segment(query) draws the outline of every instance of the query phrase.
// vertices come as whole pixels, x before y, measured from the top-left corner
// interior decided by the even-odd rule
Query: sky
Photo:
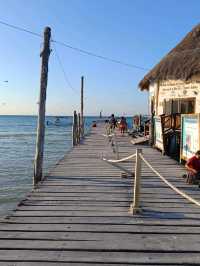
[[[141,92],[138,88],[138,84],[145,74],[197,24],[200,23],[200,0],[194,0],[76,0],[0,0],[1,7],[0,12],[0,21],[8,23],[42,34],[45,26],[51,27],[53,39],[69,45],[147,69],[145,70],[124,66],[86,55],[57,44],[51,44],[52,51],[50,55],[46,111],[47,115],[72,115],[74,109],[80,111],[80,84],[81,76],[85,77],[84,92],[84,110],[86,115],[97,115],[102,109],[105,116],[114,113],[120,115],[132,115],[136,113],[148,113],[148,92]],[[42,38],[23,32],[15,30],[0,24],[0,33],[1,37],[0,48],[0,115],[36,115],[38,111],[38,102],[40,83],[40,66],[41,62],[40,53],[42,45]],[[56,53],[59,57],[68,80],[67,82],[57,58]]]

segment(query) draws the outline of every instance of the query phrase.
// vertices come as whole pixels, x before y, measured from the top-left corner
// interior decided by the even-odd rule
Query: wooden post
[[[140,188],[141,170],[141,159],[139,155],[142,153],[142,149],[136,149],[136,156],[135,171],[134,188],[133,203],[131,207],[131,211],[133,214],[137,214],[141,212],[140,203]]]
[[[81,131],[81,138],[83,138],[84,134],[84,116],[83,112],[84,108],[84,97],[83,93],[84,87],[84,78],[82,75],[81,80],[81,112],[80,116],[81,120],[80,119]]]
[[[117,139],[115,131],[114,133],[114,137],[113,135],[115,147],[116,157],[118,161],[119,159],[119,149]]]
[[[149,145],[152,146],[154,145],[154,112],[152,112],[150,121],[149,134]]]
[[[39,106],[38,121],[37,129],[36,148],[35,159],[34,164],[34,168],[33,185],[35,186],[38,182],[42,180],[42,175],[43,175],[42,171],[43,163],[44,141],[45,133],[45,115],[46,97],[46,93],[48,77],[48,64],[50,53],[50,44],[51,32],[51,28],[47,27],[44,30],[44,41],[43,50],[40,55],[42,59],[41,66],[40,90]]]
[[[77,142],[80,143],[81,135],[81,116],[79,112],[78,114],[78,120],[77,133]]]
[[[141,132],[142,119],[142,115],[140,113],[139,115],[139,132]]]
[[[74,112],[73,118],[72,133],[72,144],[74,147],[77,143],[77,114],[75,110]]]

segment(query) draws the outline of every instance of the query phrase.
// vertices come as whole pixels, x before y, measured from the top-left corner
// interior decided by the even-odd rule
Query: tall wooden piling
[[[154,112],[152,112],[150,120],[149,136],[149,145],[152,146],[154,145]]]
[[[83,115],[84,109],[84,93],[83,95],[84,91],[83,93],[84,87],[84,78],[82,75],[81,80],[81,111],[80,118],[81,134],[81,139],[84,135],[84,113]]]
[[[78,115],[78,119],[77,134],[77,142],[79,145],[81,138],[81,134],[82,130],[81,125],[81,116],[79,112]]]
[[[45,117],[46,97],[46,93],[48,77],[48,65],[50,53],[50,44],[51,32],[51,28],[47,27],[44,30],[44,40],[43,49],[40,55],[42,59],[41,66],[40,90],[39,102],[38,123],[37,128],[36,149],[35,159],[34,166],[34,170],[33,183],[34,187],[39,181],[41,181],[43,173],[42,169],[43,165],[44,140],[45,134]]]
[[[72,133],[72,146],[75,146],[77,143],[77,115],[76,111],[74,111],[73,118]]]

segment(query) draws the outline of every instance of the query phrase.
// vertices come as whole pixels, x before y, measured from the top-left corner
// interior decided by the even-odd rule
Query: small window
[[[171,100],[164,100],[163,105],[163,111],[165,115],[178,114],[187,114],[194,113],[195,111],[195,99],[175,99]]]
[[[179,104],[179,100],[173,100],[172,103],[172,113],[175,114],[180,112],[179,109],[180,111]]]
[[[181,100],[180,103],[180,110],[182,114],[185,114],[194,113],[194,110],[195,104],[193,99],[189,99],[191,100]]]
[[[165,100],[163,106],[163,110],[165,115],[171,115],[172,109],[172,100]]]

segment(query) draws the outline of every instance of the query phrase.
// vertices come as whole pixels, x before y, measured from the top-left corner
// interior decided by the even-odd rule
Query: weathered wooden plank
[[[22,211],[26,212],[31,211],[44,211],[42,212],[51,211],[56,211],[54,212],[61,211],[76,211],[76,212],[80,211],[84,211],[107,212],[105,211],[114,212],[121,212],[126,211],[127,213],[127,209],[128,205],[124,207],[116,206],[116,207],[111,205],[109,206],[100,206],[88,205],[84,206],[64,205],[63,206],[57,205],[56,206],[52,205],[28,205],[17,207],[17,211]],[[160,207],[157,203],[152,206],[153,205],[147,203],[146,206],[142,205],[143,209],[143,211],[147,210],[148,211],[164,212],[179,213],[179,212],[184,213],[200,213],[200,208],[191,208],[191,206],[185,207],[181,205],[181,207],[175,206],[177,207],[167,206],[169,205]]]
[[[178,234],[174,232],[170,234],[166,233],[144,233],[136,234],[119,232],[115,233],[105,232],[57,232],[33,232],[0,231],[0,249],[6,247],[10,248],[37,249],[60,249],[65,242],[64,249],[81,249],[85,250],[92,249],[106,249],[113,250],[117,249],[124,250],[143,250],[184,251],[198,251],[200,233],[196,234]],[[145,239],[145,245],[143,244]],[[183,244],[179,244],[183,241]]]
[[[17,210],[19,211],[14,212],[12,217],[75,217],[73,216],[82,217],[80,216],[89,217],[94,217],[94,216],[98,217],[99,215],[105,217],[110,216],[112,217],[113,215],[117,217],[126,217],[126,216],[130,217],[131,215],[132,214],[128,213],[128,208],[121,211],[115,212],[113,213],[109,210],[105,211],[101,211],[101,212],[93,210],[93,211],[88,210],[82,211],[75,211],[77,210],[72,211],[68,210],[69,211],[45,211],[45,213],[42,209],[42,211],[31,210],[27,211],[23,211]],[[200,219],[200,214],[199,217]]]
[[[52,201],[87,201],[102,201],[100,202],[109,201],[114,201],[112,202],[120,201],[118,202],[128,201],[131,199],[127,194],[126,197],[115,197],[110,195],[109,197],[109,194],[106,198],[102,196],[95,197],[85,196],[86,197],[82,196],[76,197],[71,196],[65,197],[61,196],[59,197],[49,196],[39,197],[41,196],[36,197],[32,196],[28,197],[30,200],[35,201],[45,201],[43,200]],[[179,199],[179,202],[181,200],[183,199]],[[160,201],[161,203],[161,199],[159,199]],[[174,201],[172,198],[171,200]],[[165,199],[162,200],[165,201]],[[178,202],[178,199],[176,199],[177,200]],[[170,201],[170,199],[168,200]]]
[[[97,238],[97,234],[93,237],[85,236],[85,238],[81,238],[71,239],[64,237],[60,239],[52,237],[53,238],[47,240],[43,239],[39,240],[31,237],[29,239],[23,238],[22,239],[15,237],[10,239],[6,238],[2,239],[0,237],[0,249],[10,249],[14,250],[18,249],[29,250],[49,250],[66,251],[70,250],[95,251],[124,251],[129,252],[133,251],[158,252],[199,252],[199,235],[194,235],[190,236],[186,235],[164,235],[158,234],[153,236],[148,234],[134,235],[134,237],[128,236],[129,235],[124,236],[120,233],[118,237],[114,237],[114,234],[107,236],[103,234],[104,238],[103,240],[100,233]]]
[[[74,263],[73,261],[73,265],[70,261],[69,263],[65,262],[49,262],[32,262],[28,261],[24,262],[14,262],[8,261],[10,262],[0,262],[0,266],[87,266],[91,265],[91,264],[85,263]],[[116,266],[116,265],[130,266],[130,264],[119,264],[103,263],[103,266]],[[92,265],[93,266],[102,266],[102,263],[92,263]],[[163,265],[162,263],[162,266],[170,266],[168,265]],[[147,266],[151,266],[146,264],[145,264]]]
[[[97,232],[101,233],[105,232],[112,233],[123,233],[138,234],[145,233],[149,234],[150,233],[174,234],[188,234],[190,235],[195,234],[200,235],[200,226],[182,225],[178,226],[170,225],[154,225],[148,224],[144,225],[124,224],[126,225],[110,224],[53,224],[11,224],[5,223],[1,225],[1,232],[7,231],[20,232],[71,232],[75,233],[84,232]]]
[[[168,202],[162,202],[162,203],[155,201],[157,202],[151,202],[145,201],[147,202],[142,202],[142,206],[145,210],[146,206],[147,208],[160,207],[163,209],[168,207],[173,209],[178,208],[185,208],[183,207],[190,208],[191,211],[194,208],[196,211],[197,207],[193,206],[194,205],[193,204],[186,201],[184,202],[178,202],[174,203]],[[30,201],[28,200],[23,202],[18,206],[59,206],[64,207],[71,206],[75,206],[74,203],[76,202],[72,201]],[[81,202],[79,203],[79,207],[89,206],[106,207],[128,207],[130,206],[130,202],[115,202],[109,201],[111,202],[107,202],[95,201],[97,202],[89,201],[84,201],[86,202]]]
[[[73,261],[73,265],[70,261],[69,263],[67,262],[32,262],[28,261],[24,262],[14,262],[8,261],[10,262],[0,262],[0,266],[91,266],[91,263],[85,263],[79,262],[81,263],[74,263]],[[103,263],[103,266],[126,266],[130,265],[130,264],[112,263]],[[92,263],[92,266],[102,266],[102,263]],[[162,264],[162,266],[169,266],[169,263],[168,265]],[[174,264],[173,264],[173,266],[179,266]],[[144,265],[149,266],[151,266],[147,264],[146,264]],[[156,266],[157,264],[156,265],[154,264]]]
[[[94,181],[87,181],[79,180],[79,182],[70,181],[66,183],[66,179],[65,181],[59,181],[61,182],[56,181],[56,182],[51,181],[51,182],[46,181],[46,184],[49,186],[67,186],[73,185],[74,187],[77,186],[89,186],[87,185],[98,187],[131,187],[133,186],[129,183],[122,183],[119,178],[119,181],[113,182],[107,182],[101,181],[98,183]]]
[[[78,196],[80,197],[67,196],[64,197],[62,196],[58,197],[50,196],[39,197],[41,196],[36,197],[32,196],[28,197],[31,201],[74,201],[84,201],[105,202],[128,202],[132,200],[131,196],[129,195],[124,196],[126,197],[119,197],[108,195],[106,197],[100,196],[93,197],[86,195],[88,196]],[[145,195],[142,199],[142,202],[157,202],[161,203],[166,202],[177,203],[181,202],[185,204],[186,200],[180,197],[175,198],[171,197],[170,196],[166,198],[150,197],[151,196],[145,197]]]
[[[189,252],[179,253],[175,252],[171,253],[165,252],[160,253],[152,252],[119,252],[121,251],[114,252],[110,251],[104,252],[78,251],[57,251],[41,250],[43,251],[35,250],[0,250],[0,261],[9,261],[13,262],[16,261],[21,261],[25,262],[28,261],[50,262],[50,261],[78,263],[82,262],[85,263],[122,263],[130,263],[134,264],[139,263],[150,263],[154,265],[156,264],[163,263],[163,264],[168,263],[168,265],[173,265],[173,263],[181,263],[183,264],[190,263],[198,265],[200,258],[200,252]]]
[[[129,209],[127,208],[122,211],[114,212],[109,211],[111,210],[99,211],[91,210],[79,211],[74,210],[70,211],[71,210],[65,211],[53,211],[49,210],[43,211],[44,210],[39,211],[35,210],[23,211],[17,210],[19,211],[14,212],[12,217],[95,217],[93,216],[100,217],[129,217],[133,215],[129,213]],[[189,219],[187,218],[194,219],[198,219],[200,222],[200,213],[195,211],[191,212],[183,212],[169,211],[171,210],[165,211],[157,210],[149,208],[144,208],[143,210],[143,214],[144,220],[146,216],[155,217],[159,217],[159,215],[161,219],[162,216],[168,218],[171,214],[172,219]]]
[[[95,192],[97,191],[91,192],[86,191],[80,192],[75,192],[76,191],[69,193],[70,192],[65,193],[65,192],[60,193],[56,192],[48,192],[50,193],[43,192],[39,192],[31,194],[29,197],[64,197],[82,197],[86,196],[95,197],[99,196],[104,197],[124,197],[128,197],[133,192],[131,191],[126,191],[122,193],[123,192]]]
[[[104,199],[107,198],[113,198],[111,199],[119,198],[123,199],[124,198],[132,198],[132,190],[127,190],[127,191],[123,193],[119,193],[105,192],[107,193],[101,192],[86,192],[88,191],[78,193],[74,192],[68,193],[56,193],[58,192],[52,193],[54,192],[46,193],[42,193],[38,192],[28,196],[28,198],[35,199],[43,197],[48,197],[61,198],[67,198],[72,197],[70,198],[88,197],[99,198],[103,197]],[[142,190],[141,193],[142,198],[146,198],[171,199],[181,199],[183,198],[172,191],[172,190],[168,193],[167,189],[162,191],[164,191],[165,192],[157,193],[152,191],[152,193],[146,193],[146,192]],[[184,191],[189,195],[194,197],[192,198],[199,199],[200,201],[200,195],[194,191],[194,194],[190,191]]]
[[[200,219],[184,218],[184,216],[182,215],[176,215],[166,214],[156,215],[155,213],[151,215],[153,216],[147,216],[138,218],[128,217],[120,217],[116,216],[110,217],[104,217],[98,216],[88,217],[82,216],[84,217],[12,217],[6,220],[13,223],[19,223],[26,224],[24,223],[35,224],[33,223],[42,224],[51,224],[55,223],[66,224],[70,223],[81,224],[83,223],[88,224],[122,224],[148,225],[146,224],[153,225],[184,225],[199,226],[200,224]]]
[[[43,212],[50,211],[55,211],[53,212],[61,211],[65,211],[63,212],[70,211],[87,211],[104,212],[108,212],[106,211],[113,212],[121,212],[126,211],[127,213],[127,208],[128,206],[123,207],[119,206],[111,206],[113,205],[107,206],[93,206],[95,205],[77,206],[72,205],[66,206],[59,206],[61,205],[55,206],[50,205],[38,206],[37,205],[35,206],[28,205],[24,206],[17,207],[17,211],[22,211],[26,212],[31,211],[45,211]],[[187,209],[190,210],[190,208]],[[200,213],[200,210],[199,211]]]
[[[113,187],[104,186],[106,187],[100,186],[84,186],[84,190],[83,191],[83,186],[71,186],[69,185],[64,187],[60,186],[56,186],[52,188],[52,186],[44,186],[44,185],[34,192],[37,193],[37,192],[44,193],[75,193],[73,192],[80,193],[96,192],[101,193],[101,192],[106,193],[125,193],[132,188],[122,187],[115,187],[114,191],[113,188]],[[62,187],[62,190],[59,188]]]
[[[49,205],[60,206],[78,206],[76,205],[83,206],[108,206],[112,207],[117,206],[123,206],[125,207],[130,205],[130,202],[124,201],[126,202],[116,201],[93,201],[95,200],[89,201],[78,201],[78,205],[76,200],[62,200],[64,201],[56,200],[39,200],[41,201],[33,200],[25,200],[20,204],[31,205],[42,205],[51,206]],[[181,202],[180,204],[182,204]]]

